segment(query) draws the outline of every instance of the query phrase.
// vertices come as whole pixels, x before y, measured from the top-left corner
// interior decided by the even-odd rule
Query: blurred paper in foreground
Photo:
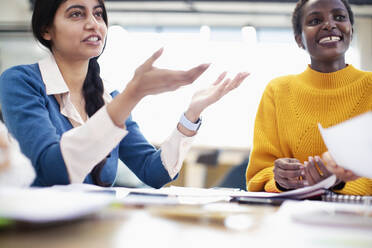
[[[79,192],[63,192],[49,188],[4,188],[6,187],[0,189],[0,218],[33,223],[47,223],[61,221],[67,221],[84,217],[94,213],[98,211],[111,203],[112,199],[112,196],[105,194],[99,194]]]
[[[319,124],[318,124],[320,132],[327,147],[330,153],[338,165],[350,170],[360,176],[372,178],[372,111],[366,113],[331,127],[325,129]]]

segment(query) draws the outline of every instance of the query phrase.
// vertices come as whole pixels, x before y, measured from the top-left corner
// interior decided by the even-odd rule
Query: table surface
[[[211,211],[202,206],[170,206],[134,207],[123,207],[119,206],[107,208],[95,215],[71,222],[55,224],[48,226],[20,225],[0,231],[0,247],[27,247],[31,248],[62,247],[66,248],[79,247],[88,247],[92,248],[109,247],[175,247],[179,248],[186,247],[245,247],[245,244],[254,244],[257,240],[257,234],[265,228],[263,220],[277,211],[277,207],[262,205],[238,205],[234,202],[215,207],[226,207],[239,208],[237,212]]]

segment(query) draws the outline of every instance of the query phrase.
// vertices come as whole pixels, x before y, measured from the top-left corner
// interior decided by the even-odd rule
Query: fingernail
[[[301,176],[304,176],[305,175],[305,171],[303,170],[301,170]]]
[[[309,184],[307,180],[303,180],[303,182],[304,186],[308,186]]]
[[[163,51],[165,49],[163,47],[159,49],[156,53],[157,55]]]

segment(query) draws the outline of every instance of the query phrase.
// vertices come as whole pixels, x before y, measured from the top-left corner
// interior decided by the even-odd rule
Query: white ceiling
[[[194,2],[191,6],[187,1],[171,2],[164,2],[160,1],[147,2],[135,1],[115,2],[107,1],[106,4],[109,14],[110,24],[120,24],[126,26],[164,26],[176,25],[193,26],[207,25],[220,26],[241,26],[249,24],[258,27],[266,26],[273,27],[288,27],[291,25],[290,18],[291,13],[294,7],[294,3],[267,3],[231,2],[227,1],[223,2]],[[0,30],[15,28],[29,28],[31,16],[30,4],[29,0],[0,0]],[[360,18],[372,18],[372,5],[367,5],[363,6],[352,6],[355,13]]]
[[[295,5],[294,3],[274,3],[242,2],[194,2],[188,5],[187,1],[181,2],[162,2],[156,1],[150,2],[127,1],[123,2],[105,2],[110,13],[110,18],[111,22],[129,25],[204,25],[231,26],[240,26],[250,24],[258,27],[263,26],[267,26],[286,27],[291,25],[290,18]],[[372,18],[372,5],[364,6],[352,6],[355,15],[364,18]]]

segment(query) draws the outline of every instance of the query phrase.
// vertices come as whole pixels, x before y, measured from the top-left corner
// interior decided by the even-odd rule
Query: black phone
[[[263,204],[270,205],[279,206],[286,200],[288,200],[288,198],[271,197],[267,198],[268,197],[258,197],[244,196],[240,196],[238,197],[233,197],[231,200],[231,202],[236,202],[242,204]]]

